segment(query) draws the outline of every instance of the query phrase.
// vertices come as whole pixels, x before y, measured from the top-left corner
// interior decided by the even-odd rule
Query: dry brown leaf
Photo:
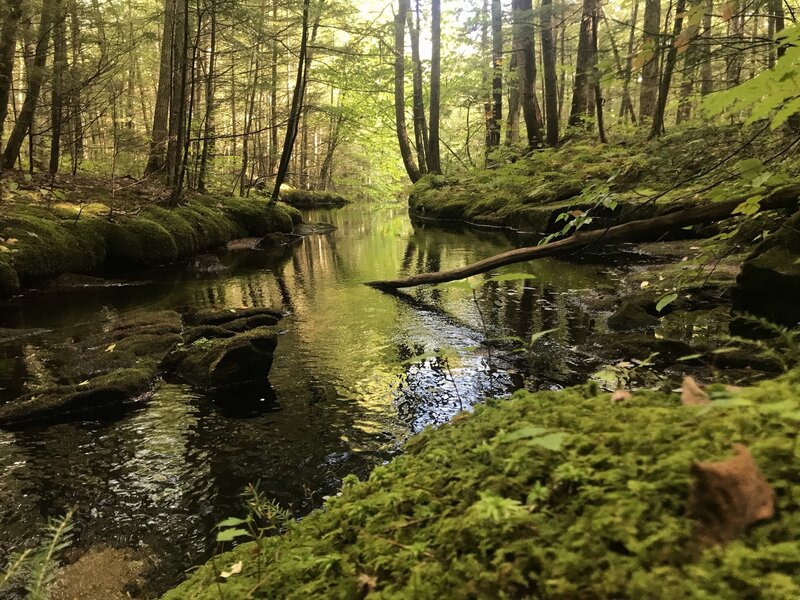
[[[377,586],[377,577],[364,573],[360,573],[357,578],[357,581],[359,588],[362,592],[368,592],[374,590]]]
[[[727,543],[737,538],[747,526],[757,521],[771,518],[774,514],[774,501],[775,493],[760,471],[748,449],[743,444],[732,444],[736,456],[720,462],[697,462],[692,465],[691,470],[694,480],[689,499],[689,513],[696,522],[696,534],[701,541],[710,545]]]
[[[628,391],[621,387],[611,394],[611,402],[622,402],[628,400],[632,398],[632,394]]]
[[[705,405],[711,403],[708,395],[700,386],[692,376],[685,376],[682,383],[681,390],[681,403],[686,406],[692,406]]]

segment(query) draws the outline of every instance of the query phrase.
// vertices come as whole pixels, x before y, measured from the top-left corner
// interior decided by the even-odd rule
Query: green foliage
[[[283,536],[243,545],[201,567],[186,583],[165,595],[166,600],[252,597],[309,598],[471,598],[496,597],[662,599],[767,597],[788,600],[800,595],[800,551],[794,535],[800,526],[800,489],[794,472],[798,454],[794,416],[800,408],[800,372],[735,393],[715,390],[711,409],[683,408],[675,396],[642,391],[623,403],[612,403],[607,394],[594,396],[576,388],[562,392],[517,393],[510,401],[490,402],[436,430],[428,430],[408,441],[404,455],[375,470],[365,482],[346,477],[340,496],[290,528]],[[691,521],[686,517],[691,461],[728,458],[733,441],[745,443],[777,493],[776,518],[752,528],[726,548],[704,548],[693,542]],[[235,575],[220,579],[220,571],[233,563],[242,569]]]
[[[765,119],[770,119],[770,128],[776,129],[784,124],[794,115],[800,112],[800,46],[800,26],[795,25],[779,32],[774,40],[785,48],[785,54],[777,60],[773,68],[762,71],[754,77],[735,87],[711,95],[703,102],[703,109],[707,116],[716,116],[726,111],[731,112],[748,111],[749,115],[744,124],[750,124]]]
[[[5,591],[9,592],[16,588],[24,588],[28,600],[45,600],[49,599],[48,586],[52,580],[57,568],[59,558],[72,543],[73,521],[73,511],[69,510],[63,518],[50,520],[46,537],[36,547],[11,555],[8,560],[3,572],[0,576],[0,592]]]

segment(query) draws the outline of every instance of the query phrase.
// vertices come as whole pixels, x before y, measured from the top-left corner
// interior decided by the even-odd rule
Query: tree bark
[[[209,161],[213,159],[215,147],[215,127],[214,112],[215,80],[217,20],[216,0],[210,0],[209,15],[210,26],[209,41],[209,55],[205,86],[205,105],[204,130],[198,178],[198,191],[204,194],[207,190],[207,178],[209,167]]]
[[[682,30],[685,7],[686,3],[685,0],[677,0],[676,7],[676,14],[673,27],[673,32],[664,67],[664,72],[660,83],[658,100],[651,127],[650,138],[660,136],[664,129],[664,119],[667,99],[671,83],[672,76],[677,59],[677,48],[675,43]]]
[[[720,202],[711,202],[649,219],[638,220],[607,228],[577,233],[567,238],[537,246],[520,248],[490,257],[466,266],[447,271],[420,274],[401,279],[372,281],[365,284],[377,289],[388,291],[422,285],[445,283],[488,272],[507,265],[573,252],[593,246],[612,243],[654,241],[670,231],[693,225],[719,221],[733,216],[733,211],[742,203],[742,197]],[[800,197],[800,186],[795,185],[777,190],[762,200],[760,204],[760,211],[784,208],[797,208]]]
[[[395,128],[402,160],[406,171],[413,184],[421,178],[420,170],[414,161],[406,124],[405,103],[405,31],[408,9],[408,0],[398,0],[398,12],[395,16],[394,31],[395,36],[394,53],[394,90]]]
[[[518,60],[518,68],[523,114],[526,126],[528,149],[534,149],[542,145],[542,118],[536,95],[536,59],[534,49],[534,29],[532,0],[515,0],[512,4],[516,9],[513,19],[513,29],[514,37],[513,48]]]
[[[413,87],[413,118],[415,137],[415,143],[417,150],[417,163],[421,174],[427,173],[427,162],[426,151],[429,144],[423,92],[423,71],[420,51],[419,0],[416,0],[415,8],[416,16],[416,26],[412,11],[408,10],[407,22],[411,39],[412,63],[413,71],[412,75]]]
[[[151,140],[150,153],[144,175],[152,175],[164,171],[168,132],[168,125],[173,74],[173,51],[175,31],[176,7],[178,0],[164,0],[164,24],[160,47],[159,77],[156,94],[156,100],[153,115],[153,124],[151,132]]]
[[[557,146],[559,135],[558,90],[556,64],[556,46],[552,20],[553,6],[553,0],[542,0],[541,11],[541,37],[543,72],[545,90],[544,95],[546,130],[546,141],[551,146]]]
[[[492,59],[492,93],[486,109],[486,154],[500,145],[501,133],[503,94],[503,47],[502,24],[502,6],[500,0],[491,0]]]
[[[311,64],[311,54],[308,49],[309,43],[309,29],[311,29],[310,40],[313,45],[318,30],[321,14],[317,13],[313,26],[309,28],[310,12],[310,0],[304,0],[303,9],[301,44],[299,55],[296,81],[292,99],[284,144],[271,198],[271,203],[278,202],[281,186],[285,180],[292,154],[293,148],[298,132],[299,122],[303,109],[303,105],[308,74]]]
[[[0,34],[0,149],[2,149],[4,123],[7,116],[7,112],[13,79],[13,71],[18,28],[22,13],[22,0],[7,0],[0,14],[3,19]]]
[[[661,15],[661,5],[660,0],[645,0],[642,46],[641,52],[644,59],[641,71],[641,82],[639,120],[640,124],[650,124],[655,113],[658,97],[659,82]]]
[[[61,138],[64,109],[65,89],[65,80],[68,70],[65,23],[66,19],[66,11],[62,0],[56,0],[55,9],[56,14],[53,26],[53,41],[54,50],[51,101],[51,138],[49,162],[49,172],[52,177],[58,172],[61,152]]]
[[[440,127],[440,104],[441,82],[441,0],[432,0],[431,6],[432,14],[431,40],[432,46],[430,92],[430,107],[429,111],[430,117],[429,146],[427,153],[428,163],[428,172],[436,174],[441,174],[440,143],[439,135]]]
[[[12,169],[19,155],[22,144],[32,126],[41,88],[45,74],[45,68],[48,51],[51,29],[56,5],[55,0],[44,0],[41,17],[34,58],[31,64],[31,69],[28,74],[25,98],[16,122],[8,140],[2,159],[2,165],[4,169]]]
[[[593,113],[594,103],[594,88],[592,81],[594,74],[594,59],[596,45],[594,38],[593,16],[596,10],[596,0],[583,0],[576,65],[571,110],[569,120],[569,126],[586,126],[585,118]]]

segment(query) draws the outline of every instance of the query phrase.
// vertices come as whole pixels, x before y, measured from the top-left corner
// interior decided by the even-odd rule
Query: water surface
[[[0,345],[0,403],[22,393],[39,346],[69,352],[72,336],[99,328],[107,320],[135,309],[270,306],[286,310],[268,388],[211,396],[174,382],[161,384],[151,398],[117,420],[79,422],[0,433],[0,557],[36,538],[48,519],[76,506],[76,544],[81,547],[99,543],[146,548],[157,565],[154,590],[175,583],[184,569],[204,559],[213,548],[213,525],[224,517],[243,514],[241,493],[246,484],[258,482],[262,492],[302,515],[336,490],[343,476],[352,473],[362,476],[398,451],[403,439],[426,426],[439,423],[488,395],[501,396],[518,387],[557,387],[582,380],[586,374],[580,362],[562,350],[586,340],[597,327],[581,303],[613,285],[613,267],[544,259],[512,270],[533,273],[536,279],[481,286],[476,292],[457,287],[413,290],[407,294],[389,295],[362,285],[364,281],[459,266],[512,248],[515,241],[499,231],[447,231],[410,223],[404,206],[357,206],[305,213],[307,221],[331,223],[338,228],[332,234],[311,236],[284,251],[223,253],[226,272],[200,278],[179,265],[133,276],[146,284],[127,287],[31,293],[2,307],[0,327],[47,328],[44,334]],[[513,336],[524,338],[544,329],[557,329],[550,344],[545,337],[532,352],[519,352]]]

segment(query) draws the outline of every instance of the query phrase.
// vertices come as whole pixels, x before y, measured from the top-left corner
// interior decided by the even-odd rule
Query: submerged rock
[[[615,331],[629,331],[642,329],[646,329],[654,327],[659,323],[659,319],[649,313],[642,306],[628,302],[624,302],[607,320],[609,328]]]
[[[219,325],[226,324],[239,319],[248,319],[259,316],[270,323],[262,322],[261,325],[275,325],[283,316],[282,312],[271,308],[259,307],[254,308],[222,309],[201,309],[184,315],[184,319],[187,324],[194,325]]]
[[[203,254],[194,258],[190,265],[190,270],[195,273],[200,274],[216,274],[224,271],[228,268],[222,264],[219,257],[213,254]]]
[[[108,322],[100,332],[82,338],[78,338],[61,347],[28,345],[25,349],[25,358],[29,375],[28,392],[0,407],[0,425],[16,427],[118,413],[124,406],[148,393],[159,374],[161,361],[182,339],[180,335],[182,328],[180,315],[172,311],[146,312],[142,310]]]

